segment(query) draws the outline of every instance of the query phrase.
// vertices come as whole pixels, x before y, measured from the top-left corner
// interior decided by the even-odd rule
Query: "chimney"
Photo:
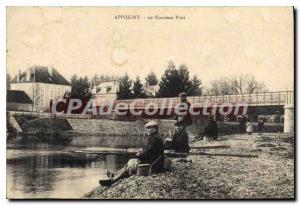
[[[53,66],[49,66],[48,68],[48,72],[51,77],[53,78],[53,68],[54,70]]]
[[[26,72],[26,82],[30,81],[31,73],[31,69],[27,69]]]
[[[31,74],[34,74],[32,75],[33,77],[33,82],[35,82],[36,78],[35,80],[36,70],[34,66],[31,71]]]
[[[17,74],[17,80],[16,78],[18,84],[20,81],[20,76],[21,70],[19,70]]]

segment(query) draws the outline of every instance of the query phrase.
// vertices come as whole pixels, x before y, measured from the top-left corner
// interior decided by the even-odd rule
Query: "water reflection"
[[[7,198],[78,198],[98,185],[98,181],[101,175],[105,174],[104,172],[105,168],[115,171],[121,168],[129,158],[128,156],[119,156],[111,155],[96,157],[75,156],[67,152],[50,152],[44,151],[40,152],[29,150],[8,150],[7,155]],[[16,154],[16,152],[20,152],[23,154]]]

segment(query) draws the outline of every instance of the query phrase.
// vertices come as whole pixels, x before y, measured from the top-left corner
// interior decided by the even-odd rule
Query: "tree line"
[[[167,65],[165,70],[160,79],[158,79],[154,72],[151,71],[146,77],[143,84],[139,76],[132,80],[127,73],[122,76],[114,75],[95,74],[90,80],[87,76],[79,76],[75,74],[71,78],[71,92],[69,97],[78,99],[89,98],[91,97],[91,89],[96,88],[96,93],[100,89],[96,87],[104,82],[118,81],[119,85],[117,91],[117,99],[147,98],[154,97],[177,97],[182,92],[186,92],[188,96],[215,95],[226,95],[251,93],[267,92],[268,90],[265,84],[257,80],[253,75],[245,74],[235,75],[214,80],[210,86],[204,87],[203,88],[202,81],[195,75],[191,77],[189,71],[187,64],[181,64],[177,67],[174,62],[170,61]],[[8,73],[6,77],[7,85],[7,89],[9,89],[11,77]],[[156,91],[155,93],[151,93],[147,90],[154,87]]]
[[[145,79],[145,85],[142,84],[140,79],[138,76],[134,81],[129,78],[128,74],[126,74],[120,78],[119,83],[119,88],[117,94],[118,99],[142,98],[149,97],[176,97],[182,92],[186,92],[188,96],[197,96],[202,95],[202,82],[198,79],[196,75],[191,78],[189,74],[188,67],[184,64],[179,65],[177,69],[175,65],[172,61],[170,61],[160,80],[157,79],[156,75],[152,72],[149,73]],[[149,95],[144,88],[150,87],[148,86],[158,86],[157,92],[153,95]]]
[[[203,87],[200,79],[195,75],[191,78],[186,64],[180,64],[177,68],[174,62],[170,61],[160,80],[158,80],[154,73],[151,71],[145,79],[146,83],[145,82],[146,87],[158,85],[159,87],[158,91],[153,97],[176,97],[182,92],[186,92],[188,96],[196,96],[207,95],[214,96],[220,95],[251,94],[263,92],[267,92],[268,90],[266,86],[263,82],[258,81],[254,76],[249,74],[245,74],[235,75],[214,80],[209,87]],[[118,99],[126,99],[135,98],[152,97],[144,93],[143,87],[138,76],[135,81],[132,81],[126,73],[120,80],[119,88],[117,93]]]
[[[96,87],[103,82],[118,81],[119,85],[117,91],[117,99],[147,98],[154,97],[174,97],[178,96],[182,92],[186,92],[190,96],[197,96],[202,95],[202,82],[195,74],[191,79],[188,69],[187,65],[181,64],[177,67],[171,60],[167,66],[159,81],[157,77],[154,72],[151,71],[145,78],[145,83],[143,84],[140,77],[136,77],[133,81],[126,72],[123,76],[118,76],[102,75],[96,74],[90,80],[87,76],[83,76],[73,75],[71,78],[71,83],[72,87],[71,92],[71,98],[77,98],[82,99],[89,94],[92,88]],[[148,91],[149,88],[157,91],[154,93]],[[96,90],[97,93],[99,90]]]

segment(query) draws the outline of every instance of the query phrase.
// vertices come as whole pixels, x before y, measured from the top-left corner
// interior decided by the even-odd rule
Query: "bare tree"
[[[253,77],[255,76],[251,76],[248,80],[247,78],[246,87],[245,89],[247,93],[252,93],[250,94],[255,93],[264,92],[268,91],[265,84],[263,82],[259,82]]]
[[[239,94],[243,94],[247,93],[250,94],[269,91],[268,90],[263,82],[261,82],[257,81],[253,75],[246,74],[246,75],[240,74],[242,75],[227,77],[229,78],[221,78],[217,80],[213,81],[211,87],[207,90],[206,94],[209,95],[224,95]]]
[[[233,94],[233,89],[228,78],[221,78],[221,79],[213,81],[211,86],[212,87],[208,89],[206,93],[208,95],[228,95]]]

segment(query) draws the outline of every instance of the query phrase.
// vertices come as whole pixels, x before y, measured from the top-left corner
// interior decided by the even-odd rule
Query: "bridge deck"
[[[279,105],[294,104],[294,91],[281,91],[279,92],[269,92],[254,94],[225,95],[223,96],[202,96],[188,97],[188,101],[190,102],[193,107],[203,107],[217,105],[226,105],[224,104],[235,106],[239,105],[256,106],[270,106]],[[177,97],[175,98],[155,98],[139,99],[121,100],[117,100],[115,103],[117,104],[121,102],[129,105],[137,109],[143,109],[148,106],[154,107],[165,108],[175,107],[181,100]]]

